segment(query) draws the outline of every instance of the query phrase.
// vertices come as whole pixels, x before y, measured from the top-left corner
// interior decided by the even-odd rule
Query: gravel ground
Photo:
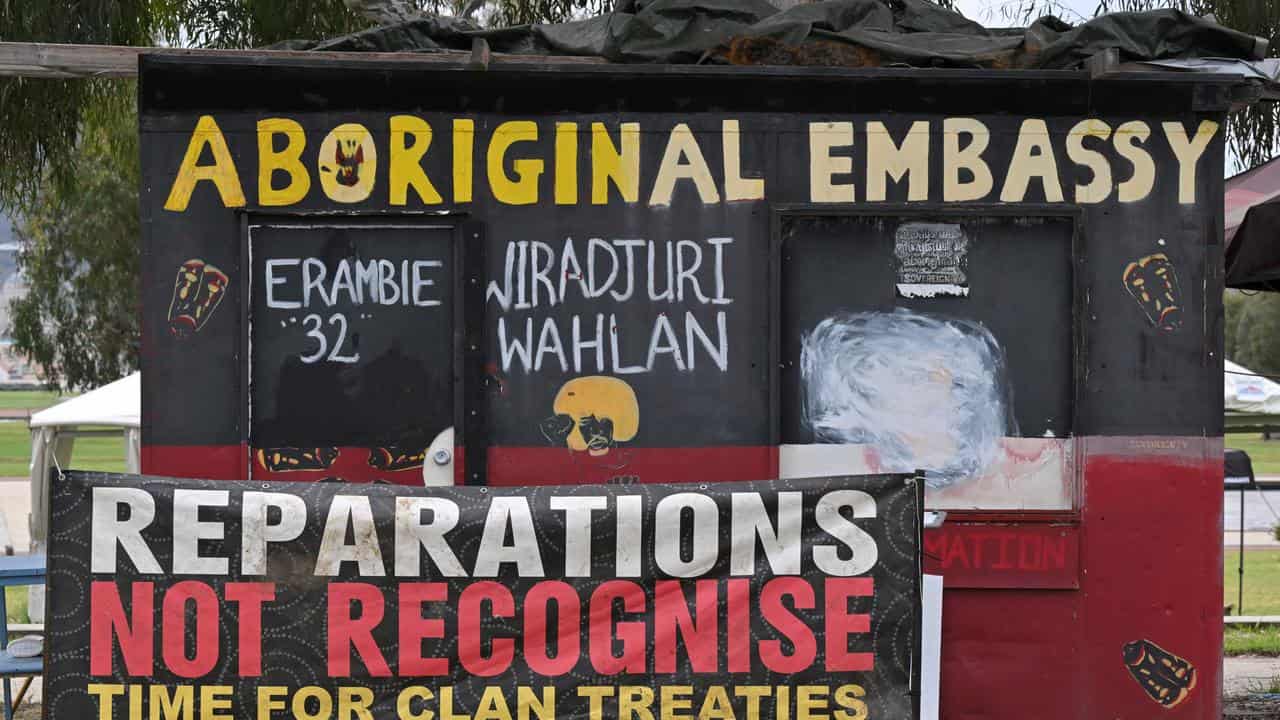
[[[1224,720],[1275,720],[1280,719],[1280,701],[1270,700],[1256,700],[1245,697],[1239,697],[1233,698],[1229,697],[1224,699]]]
[[[1223,669],[1223,688],[1224,696],[1229,697],[1244,695],[1271,684],[1272,679],[1280,676],[1280,658],[1274,657],[1246,656],[1225,657]]]
[[[1256,695],[1256,691],[1272,685],[1274,678],[1280,677],[1280,658],[1270,657],[1240,656],[1225,658],[1223,678],[1224,702],[1224,720],[1280,720],[1280,699]]]

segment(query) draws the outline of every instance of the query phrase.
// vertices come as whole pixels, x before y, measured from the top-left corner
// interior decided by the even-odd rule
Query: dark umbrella
[[[1225,256],[1226,284],[1229,288],[1271,291],[1280,291],[1280,198],[1251,206],[1227,248]]]

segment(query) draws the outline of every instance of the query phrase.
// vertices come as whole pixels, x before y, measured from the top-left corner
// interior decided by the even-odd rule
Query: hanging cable
[[[1224,370],[1225,375],[1226,374],[1238,375],[1248,377],[1255,377],[1276,380],[1280,380],[1280,375],[1272,375],[1249,372],[1244,372],[1228,370]]]
[[[1276,521],[1280,525],[1280,515],[1265,496],[1263,489],[1255,485],[1255,490],[1264,503],[1268,508]]]

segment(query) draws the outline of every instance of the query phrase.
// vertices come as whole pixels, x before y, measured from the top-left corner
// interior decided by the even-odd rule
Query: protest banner
[[[886,475],[725,484],[409,488],[381,485],[178,480],[70,471],[55,480],[51,497],[47,717],[53,720],[335,719],[468,720],[580,718],[758,718],[864,720],[914,717],[919,650],[920,484],[907,475]]]

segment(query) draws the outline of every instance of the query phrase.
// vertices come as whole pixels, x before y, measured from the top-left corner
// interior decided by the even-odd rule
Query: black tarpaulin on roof
[[[290,42],[292,48],[338,51],[423,52],[471,49],[475,38],[484,38],[493,52],[533,55],[593,56],[624,63],[720,63],[857,67],[890,66],[1038,69],[1071,69],[1101,50],[1116,49],[1122,62],[1180,58],[1259,59],[1265,52],[1265,43],[1256,38],[1172,9],[1105,15],[1073,28],[1053,17],[1043,18],[1024,30],[992,30],[924,0],[829,0],[780,11],[763,0],[620,0],[617,10],[598,17],[566,23],[483,29],[466,20],[429,16],[321,42]]]

